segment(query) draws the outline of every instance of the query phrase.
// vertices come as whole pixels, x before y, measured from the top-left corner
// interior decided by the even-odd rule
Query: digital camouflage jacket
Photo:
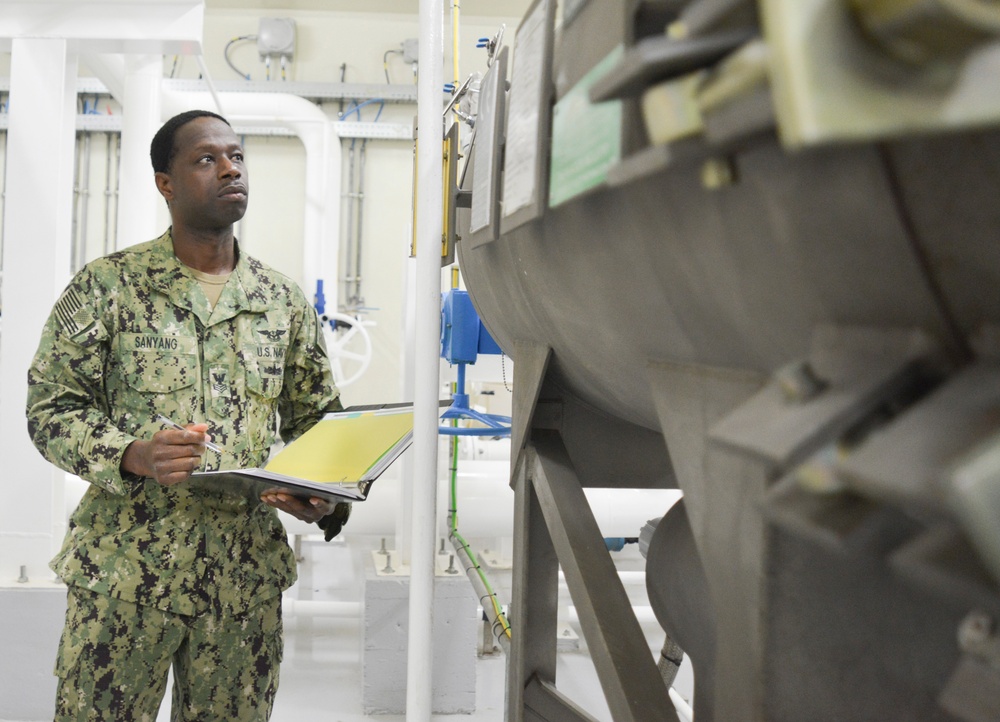
[[[27,406],[28,428],[35,445],[50,462],[92,483],[71,518],[64,546],[50,567],[68,584],[179,614],[245,610],[291,586],[296,576],[294,560],[276,511],[253,497],[201,487],[193,479],[167,488],[154,480],[123,475],[119,467],[126,447],[135,439],[146,439],[165,426],[155,419],[159,413],[181,424],[207,422],[212,439],[227,453],[205,452],[205,463],[212,468],[259,467],[265,462],[278,430],[286,443],[307,430],[326,412],[341,409],[326,353],[320,321],[300,289],[286,277],[242,253],[214,310],[189,270],[175,258],[170,231],[159,238],[89,263],[69,284],[45,324],[38,350],[30,368]]]

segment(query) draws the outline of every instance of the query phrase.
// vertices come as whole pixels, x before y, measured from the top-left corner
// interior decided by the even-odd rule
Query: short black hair
[[[210,111],[202,110],[192,110],[178,114],[166,121],[153,137],[150,148],[150,155],[154,172],[169,173],[169,166],[176,152],[174,142],[177,131],[186,124],[200,117],[212,117],[230,125],[224,117]]]

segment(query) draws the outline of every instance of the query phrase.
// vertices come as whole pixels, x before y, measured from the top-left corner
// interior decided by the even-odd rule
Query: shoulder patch
[[[90,308],[85,306],[81,295],[77,289],[70,287],[55,304],[53,313],[58,320],[63,330],[67,335],[74,336],[84,330],[94,322],[94,315]]]

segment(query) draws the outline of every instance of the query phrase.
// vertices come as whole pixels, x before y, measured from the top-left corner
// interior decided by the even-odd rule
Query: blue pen
[[[168,426],[175,429],[184,431],[188,429],[172,421],[161,414],[158,414],[156,418],[163,423]],[[215,444],[210,442],[206,442],[205,447],[220,454],[227,453],[225,450]]]

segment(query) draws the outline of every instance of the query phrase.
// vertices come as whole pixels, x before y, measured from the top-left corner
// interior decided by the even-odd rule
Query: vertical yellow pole
[[[452,0],[452,24],[453,46],[453,83],[457,89],[460,83],[459,79],[460,75],[459,64],[459,36],[460,14],[460,0]]]

